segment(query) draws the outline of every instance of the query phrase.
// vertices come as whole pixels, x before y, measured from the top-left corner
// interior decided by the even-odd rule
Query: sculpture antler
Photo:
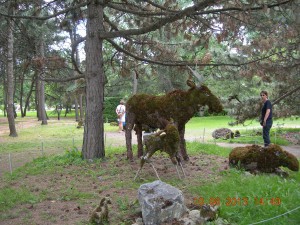
[[[200,84],[200,85],[204,82],[204,78],[203,75],[199,74],[199,73],[188,66],[187,67],[198,80]]]

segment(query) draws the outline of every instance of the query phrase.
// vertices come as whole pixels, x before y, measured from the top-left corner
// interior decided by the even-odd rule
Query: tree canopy
[[[217,95],[222,96],[223,103],[242,123],[245,119],[254,117],[258,114],[253,109],[259,101],[258,96],[261,89],[268,90],[271,98],[276,105],[276,114],[282,116],[300,113],[300,101],[296,94],[300,90],[299,69],[300,6],[297,0],[209,0],[180,1],[170,0],[163,1],[111,0],[55,0],[51,1],[35,0],[20,1],[14,0],[0,2],[0,17],[5,19],[0,22],[2,32],[0,38],[1,82],[6,85],[7,59],[7,37],[4,29],[10,24],[5,22],[12,19],[15,23],[14,30],[14,75],[17,80],[29,80],[24,87],[29,99],[36,79],[46,81],[46,86],[51,82],[58,82],[60,85],[52,85],[59,90],[74,90],[74,100],[78,93],[84,93],[86,97],[85,126],[83,152],[85,158],[105,157],[103,137],[103,103],[104,95],[127,96],[132,95],[134,88],[134,79],[138,81],[138,92],[146,91],[160,93],[183,87],[184,81],[190,75],[186,66],[191,66],[205,77],[205,82]],[[42,39],[45,47],[45,55],[37,54],[37,43]],[[84,77],[84,91],[81,84],[73,81]],[[7,13],[11,2],[15,10],[14,14]],[[85,58],[82,58],[82,46],[84,46]],[[22,86],[17,84],[15,89],[21,89]],[[43,67],[43,73],[36,73]],[[84,26],[84,32],[79,31]]]

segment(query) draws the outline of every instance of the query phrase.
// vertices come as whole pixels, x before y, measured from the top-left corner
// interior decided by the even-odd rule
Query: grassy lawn
[[[258,144],[263,144],[262,134],[261,136],[262,129],[258,121],[252,120],[245,121],[245,125],[230,126],[228,123],[233,121],[229,117],[225,116],[217,116],[215,117],[195,117],[190,120],[187,124],[186,129],[186,136],[194,138],[196,140],[207,142],[222,142],[235,143]],[[289,118],[278,119],[274,120],[270,135],[271,141],[273,143],[281,145],[289,145],[290,143],[281,136],[289,132],[300,132],[300,119],[296,119],[294,116]],[[213,140],[211,135],[214,130],[220,128],[229,128],[234,132],[239,131],[242,137],[227,140],[221,139]]]
[[[39,122],[36,121],[35,115],[32,111],[31,118],[33,125],[25,129],[24,128],[28,118],[17,117],[16,124],[18,134],[18,138],[12,138],[5,135],[1,135],[0,149],[0,153],[17,152],[22,152],[32,150],[42,151],[46,149],[49,152],[61,152],[64,150],[74,147],[81,148],[83,137],[83,128],[77,130],[77,122],[75,122],[73,118],[67,117],[62,117],[60,122],[54,116],[48,121],[49,125],[45,126],[41,126]],[[236,126],[232,127],[227,124],[232,120],[226,116],[218,116],[216,117],[194,117],[186,124],[186,139],[189,141],[211,142],[212,143],[216,141],[220,142],[239,143],[259,144],[263,143],[261,134],[256,134],[262,130],[257,121],[246,121],[247,126]],[[278,127],[274,126],[271,130],[271,142],[283,145],[287,145],[290,143],[279,136],[287,132],[300,130],[300,120],[281,119],[273,123],[276,124],[282,124]],[[211,135],[213,131],[218,128],[229,128],[234,132],[238,129],[243,137],[226,140],[221,139],[215,140],[214,141]],[[104,126],[105,132],[117,132],[118,128],[107,123]],[[117,140],[106,138],[107,146],[116,141]]]
[[[4,173],[0,178],[0,224],[89,224],[88,220],[90,211],[99,203],[100,198],[109,194],[112,199],[110,218],[111,224],[130,224],[135,223],[133,219],[139,210],[137,202],[137,190],[141,184],[154,181],[156,178],[151,168],[145,167],[141,174],[141,178],[134,182],[133,178],[139,165],[138,159],[133,163],[128,162],[124,157],[125,146],[106,145],[106,159],[90,162],[82,161],[79,150],[82,143],[83,129],[76,129],[77,123],[71,119],[63,118],[58,122],[54,117],[47,126],[41,126],[39,122],[25,129],[25,119],[17,118],[18,138],[12,138],[5,135],[0,135],[0,153],[10,153],[29,152],[33,150],[50,149],[55,153],[61,153],[48,156],[40,157],[13,171],[13,173]],[[164,173],[159,169],[162,180],[182,190],[187,204],[211,203],[220,205],[219,212],[220,224],[249,224],[277,217],[263,224],[299,224],[300,218],[300,173],[283,169],[289,173],[289,177],[285,178],[268,174],[252,175],[244,171],[239,171],[228,166],[228,155],[232,149],[219,147],[212,142],[211,133],[214,129],[226,127],[234,131],[238,129],[242,135],[249,136],[253,130],[261,129],[258,123],[254,121],[248,121],[248,126],[229,127],[230,118],[222,116],[216,117],[193,118],[186,126],[186,135],[191,139],[202,139],[204,134],[206,143],[189,141],[187,147],[191,160],[184,165],[188,177],[183,180],[178,179],[170,162],[165,155],[155,154],[154,159],[158,168],[168,167],[168,172]],[[276,120],[280,125],[278,129],[275,125],[271,132],[285,132],[294,131],[296,127],[300,125],[300,120]],[[105,123],[105,132],[117,133],[117,128]],[[164,163],[164,167],[158,163]]]

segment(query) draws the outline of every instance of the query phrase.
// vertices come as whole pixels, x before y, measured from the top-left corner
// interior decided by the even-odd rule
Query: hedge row
[[[120,97],[105,97],[104,102],[104,121],[109,123],[115,121],[117,121],[117,116],[115,110],[117,106],[118,106],[121,99]]]

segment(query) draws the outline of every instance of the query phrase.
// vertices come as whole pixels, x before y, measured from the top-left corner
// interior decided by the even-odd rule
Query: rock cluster
[[[211,221],[217,219],[218,207],[213,207],[206,204],[201,206],[200,209],[188,210],[184,203],[184,198],[182,192],[178,189],[159,180],[150,183],[141,185],[138,191],[138,199],[141,207],[142,213],[142,218],[136,219],[136,223],[132,225],[156,225],[160,224],[162,225],[173,224],[192,225],[203,224],[207,221]]]
[[[221,129],[217,129],[213,131],[212,136],[213,138],[217,139],[221,138],[223,139],[227,139],[234,138],[234,134],[230,129],[226,128],[219,128]]]

